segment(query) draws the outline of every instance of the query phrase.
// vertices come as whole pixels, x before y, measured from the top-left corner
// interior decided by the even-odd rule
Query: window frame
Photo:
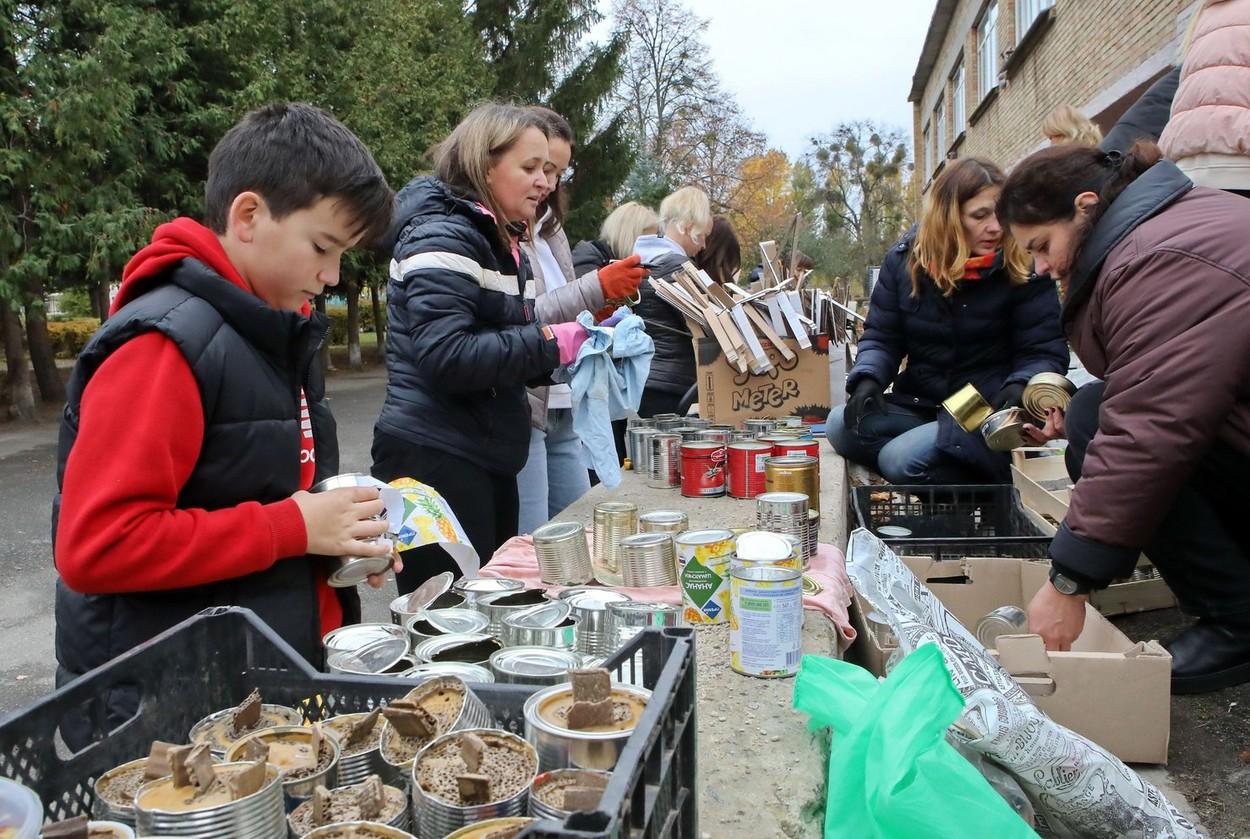
[[[967,103],[966,88],[966,63],[961,56],[958,62],[955,72],[951,75],[952,98],[951,119],[954,136],[958,137],[965,131],[967,123],[966,107]]]
[[[984,100],[998,86],[999,63],[998,46],[998,0],[993,0],[987,6],[977,26],[978,73],[977,86],[978,101]],[[987,23],[990,27],[987,31]]]
[[[1015,39],[1017,47],[1021,43],[1035,22],[1055,5],[1055,0],[1015,0]]]

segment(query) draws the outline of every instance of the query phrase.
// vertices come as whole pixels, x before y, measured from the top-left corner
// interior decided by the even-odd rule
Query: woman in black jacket
[[[875,469],[891,483],[957,483],[1009,480],[1008,456],[990,450],[980,435],[966,433],[939,404],[969,382],[998,409],[1019,405],[1025,384],[1037,372],[1066,372],[1069,354],[1060,328],[1058,295],[1050,278],[1030,277],[1026,255],[1004,232],[995,215],[995,203],[1005,178],[1001,171],[989,161],[967,158],[949,162],[945,171],[931,184],[919,227],[886,254],[873,295],[856,362],[847,379],[848,403],[830,413],[826,435],[837,451],[849,459]]]
[[[435,152],[435,175],[415,178],[399,193],[388,294],[387,366],[389,375],[385,401],[375,428],[372,473],[384,481],[407,476],[430,485],[447,499],[483,563],[518,529],[517,475],[527,458],[531,433],[525,383],[544,381],[557,366],[572,362],[587,333],[575,322],[545,326],[534,319],[533,282],[516,242],[549,187],[543,170],[548,160],[548,129],[540,114],[520,107],[491,104],[476,108]],[[403,594],[439,571],[453,568],[441,549],[407,562],[397,582]]]

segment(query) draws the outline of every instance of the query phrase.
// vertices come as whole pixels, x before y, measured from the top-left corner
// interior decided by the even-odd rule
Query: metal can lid
[[[344,559],[339,567],[330,574],[327,580],[329,586],[337,588],[345,588],[352,587],[364,581],[371,575],[384,573],[393,565],[393,556],[388,554],[384,556],[354,557]]]
[[[808,495],[804,493],[784,491],[778,491],[764,493],[757,495],[756,499],[758,503],[794,504],[803,501],[809,501]]]
[[[997,638],[1002,635],[1015,634],[1023,631],[1027,628],[1028,622],[1027,613],[1018,606],[1004,606],[996,609],[981,618],[976,625],[975,636],[987,648],[995,646]]]
[[[610,513],[616,513],[633,512],[637,510],[637,504],[629,502],[601,502],[594,507],[595,512]]]
[[[568,602],[572,608],[582,610],[601,611],[607,608],[608,604],[616,602],[630,602],[632,598],[621,592],[610,589],[587,587],[578,587],[564,590],[558,595],[558,599]]]
[[[499,641],[493,636],[481,633],[455,634],[444,635],[429,639],[417,645],[413,650],[413,654],[424,663],[431,661],[434,656],[462,647],[468,647],[478,644],[492,643],[496,648],[502,647]],[[488,659],[489,653],[482,660]]]
[[[571,669],[579,669],[582,665],[582,657],[574,652],[535,646],[522,646],[503,649],[491,655],[489,663],[492,670],[516,676],[551,676],[566,672]]]
[[[347,651],[355,651],[384,638],[392,638],[405,639],[405,633],[402,627],[389,623],[363,623],[344,626],[327,633],[322,640],[328,652]]]
[[[813,466],[818,463],[818,457],[807,454],[786,454],[784,455],[777,455],[769,457],[765,462],[767,466],[794,468],[799,468]]]
[[[673,540],[672,534],[662,533],[640,533],[624,537],[619,541],[619,545],[624,546],[643,547],[663,544]]]
[[[675,541],[680,544],[705,545],[733,539],[733,533],[726,529],[703,529],[682,532],[675,537]]]
[[[912,536],[912,531],[908,528],[896,525],[885,525],[877,528],[877,534],[882,537],[893,538],[905,538]]]
[[[638,517],[640,521],[669,524],[683,521],[687,519],[687,515],[680,511],[658,510],[642,514]]]
[[[412,592],[393,601],[391,605],[392,610],[409,613],[415,613],[423,610],[451,588],[454,577],[453,572],[442,572],[425,581]]]
[[[683,443],[681,449],[684,454],[688,452],[694,455],[700,455],[711,454],[722,450],[726,447],[721,443],[713,441],[704,441],[701,440]]]
[[[359,673],[372,674],[384,673],[400,662],[408,652],[406,639],[384,638],[357,650],[335,653],[331,658],[335,667]]]
[[[453,584],[453,589],[459,592],[472,592],[478,594],[492,593],[518,590],[524,588],[524,582],[507,578],[482,578],[466,579],[462,578]]]
[[[368,486],[380,488],[388,487],[387,484],[364,473],[350,472],[329,477],[315,484],[309,491],[314,493],[327,491],[332,489],[347,488],[358,486]]]
[[[752,440],[732,442],[729,446],[729,448],[748,451],[760,451],[771,450],[771,445],[765,442],[760,442]]]
[[[486,615],[476,610],[465,608],[428,609],[418,616],[426,620],[430,625],[446,634],[470,634],[484,631],[489,625],[489,620]]]
[[[505,623],[520,628],[535,629],[556,627],[568,619],[571,607],[567,601],[555,600],[522,610],[505,618]]]
[[[562,522],[551,522],[535,529],[531,535],[535,543],[543,543],[567,540],[580,535],[584,536],[585,530],[580,522],[566,521]]]

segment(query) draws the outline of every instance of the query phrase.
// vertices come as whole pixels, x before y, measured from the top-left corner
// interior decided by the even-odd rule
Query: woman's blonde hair
[[[644,235],[655,235],[658,228],[658,217],[655,210],[633,201],[618,206],[604,221],[600,230],[599,238],[606,243],[614,258],[621,259],[632,253],[638,237]]]
[[[1063,137],[1065,142],[1091,146],[1097,146],[1102,140],[1102,132],[1095,123],[1071,105],[1063,104],[1054,108],[1045,118],[1042,123],[1042,134],[1047,137]]]
[[[535,128],[548,138],[550,129],[542,115],[528,108],[505,104],[489,103],[479,106],[469,113],[434,150],[435,175],[458,195],[484,204],[493,214],[503,244],[510,242],[509,220],[487,185],[487,173],[529,128]]]
[[[694,186],[686,186],[665,197],[659,206],[659,229],[662,234],[667,235],[672,228],[689,237],[691,229],[709,230],[713,222],[710,200],[704,191]]]
[[[966,262],[972,257],[972,245],[967,240],[961,214],[963,205],[986,188],[1002,186],[1006,179],[1002,171],[992,162],[975,158],[961,158],[950,162],[931,186],[925,200],[921,219],[910,256],[913,296],[919,296],[923,276],[929,275],[943,296],[951,296],[964,276]],[[1027,255],[1004,228],[1002,243],[1004,265],[1012,283],[1026,282],[1031,271]]]

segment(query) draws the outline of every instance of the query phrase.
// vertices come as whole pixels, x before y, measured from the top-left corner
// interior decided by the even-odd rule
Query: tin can
[[[589,582],[593,577],[590,555],[584,527],[580,522],[549,522],[535,529],[532,536],[539,567],[541,581],[548,584],[567,585],[579,585]]]
[[[776,428],[776,421],[770,418],[748,418],[743,423],[743,428],[757,436],[770,433]]]
[[[626,435],[627,443],[627,455],[630,460],[632,469],[641,475],[649,476],[650,462],[650,438],[661,432],[653,426],[640,426],[628,430]]]
[[[977,623],[975,633],[977,639],[985,648],[990,649],[996,648],[998,636],[1017,634],[1027,632],[1028,622],[1027,613],[1018,606],[1010,605],[997,608],[981,618]]]
[[[726,446],[732,441],[733,433],[733,429],[717,428],[709,428],[700,430],[696,439],[702,441],[719,443],[722,446]]]
[[[686,425],[684,418],[673,416],[664,418],[656,417],[656,428],[661,432],[667,433]]]
[[[673,535],[665,533],[646,533],[626,537],[621,540],[620,571],[625,587],[637,587],[669,586],[677,585]]]
[[[741,674],[764,678],[789,678],[796,674],[801,656],[802,614],[802,574],[798,570],[780,567],[759,566],[734,568],[731,577],[731,608],[730,637],[731,669]]]
[[[771,445],[754,441],[731,442],[727,450],[728,475],[727,480],[728,494],[732,497],[742,499],[752,498],[765,491],[766,485],[765,462],[771,455]]]
[[[678,578],[682,594],[684,620],[691,625],[721,624],[727,620],[730,603],[728,581],[735,548],[733,532],[727,530],[712,529],[689,531],[678,535],[675,540]]]
[[[970,433],[976,433],[984,421],[993,413],[993,409],[976,388],[969,383],[942,402],[942,406],[954,419],[961,428]]]
[[[680,486],[680,447],[683,439],[680,434],[664,432],[649,437],[650,451],[650,466],[648,486],[654,488],[674,488]]]
[[[681,447],[681,492],[684,497],[719,497],[725,495],[725,448],[720,442],[685,442]]]
[[[671,433],[680,434],[683,443],[687,442],[691,442],[699,439],[698,435],[701,433],[702,429],[691,425],[683,425],[683,426],[673,429]]]
[[[639,515],[639,532],[644,533],[656,532],[677,534],[689,529],[689,522],[687,514],[681,511],[658,510]]]
[[[613,573],[619,572],[619,540],[638,532],[638,506],[630,502],[601,502],[595,506],[593,513],[593,558],[595,563]]]
[[[819,443],[813,439],[798,438],[778,441],[774,442],[772,454],[778,457],[790,455],[805,455],[817,458],[819,463]]]
[[[810,455],[795,454],[791,455],[769,457],[765,463],[765,484],[767,492],[798,492],[807,495],[810,509],[820,510],[820,493],[819,462],[818,458]]]
[[[787,534],[781,534],[764,531],[749,531],[736,537],[732,562],[732,567],[776,566],[797,570],[801,567],[801,550],[797,545],[797,540]]]

